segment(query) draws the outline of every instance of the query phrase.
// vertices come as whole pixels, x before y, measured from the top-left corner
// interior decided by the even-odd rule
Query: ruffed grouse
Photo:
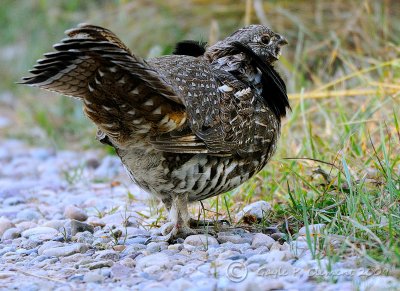
[[[237,31],[230,36],[207,48],[202,44],[190,41],[179,42],[173,55],[144,60],[131,53],[118,37],[108,30],[97,26],[83,24],[65,33],[69,36],[54,46],[56,52],[45,54],[30,72],[34,75],[23,79],[23,83],[81,99],[84,112],[98,127],[98,140],[113,146],[132,179],[142,188],[159,198],[167,208],[174,226],[169,234],[164,237],[170,240],[196,233],[189,225],[188,203],[205,199],[236,188],[262,169],[275,151],[280,131],[281,118],[286,115],[286,110],[290,108],[284,82],[271,65],[279,58],[282,46],[287,43],[283,37],[262,25],[252,25]]]

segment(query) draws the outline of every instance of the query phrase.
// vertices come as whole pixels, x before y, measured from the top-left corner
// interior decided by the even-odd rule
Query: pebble
[[[95,257],[96,255],[96,259],[105,260],[110,260],[115,262],[119,260],[120,256],[121,255],[117,252],[113,250],[104,250],[96,252]]]
[[[196,235],[193,235],[189,236],[185,239],[183,244],[185,248],[191,250],[197,247],[201,247],[199,248],[205,250],[209,248],[207,247],[214,246],[218,246],[219,244],[217,240],[213,236],[207,235],[200,234]]]
[[[43,216],[37,211],[33,209],[25,209],[19,212],[18,213],[16,217],[18,221],[36,221]]]
[[[42,241],[36,240],[28,239],[23,241],[22,241],[20,245],[18,246],[20,247],[28,249],[32,249],[37,247],[42,244]]]
[[[128,278],[133,271],[132,269],[128,267],[124,264],[114,264],[111,268],[111,276],[114,278],[119,279],[123,279]]]
[[[71,235],[73,235],[73,236],[80,232],[86,232],[94,233],[94,228],[92,225],[76,220],[72,220],[70,221]]]
[[[11,272],[3,271],[5,272],[0,272],[0,280],[2,279],[6,279],[10,277],[12,277],[16,275],[15,272]]]
[[[111,267],[114,263],[113,261],[109,260],[101,260],[103,261],[98,261],[82,265],[81,266],[88,268],[90,270],[98,269],[106,267]]]
[[[91,232],[87,231],[83,231],[85,232],[79,232],[75,234],[74,239],[75,237],[76,242],[80,243],[93,244],[94,240],[95,240],[94,236]]]
[[[251,235],[249,236],[244,236],[232,234],[220,233],[218,235],[218,242],[221,243],[231,242],[235,244],[250,243],[252,242],[252,238],[253,239]]]
[[[118,251],[116,252],[121,252],[125,250],[126,248],[126,246],[124,245],[115,245],[114,247],[113,245],[113,250]]]
[[[274,250],[267,253],[255,255],[250,257],[247,261],[248,264],[252,263],[263,264],[269,264],[278,261],[284,261],[290,258],[291,258],[290,253],[288,254],[287,252]]]
[[[37,226],[38,225],[34,222],[30,221],[23,221],[25,222],[16,223],[17,228],[21,229],[21,231],[28,230],[26,229],[31,229]]]
[[[6,230],[7,230],[15,226],[14,223],[11,222],[8,218],[4,217],[0,217],[0,236],[2,236]]]
[[[237,221],[241,220],[245,215],[255,216],[258,220],[261,220],[268,215],[272,208],[270,204],[268,202],[264,201],[259,201],[252,203],[244,207],[243,210],[236,214],[236,219]]]
[[[88,219],[88,216],[85,211],[79,208],[74,205],[67,205],[65,208],[64,212],[64,216],[67,218],[74,220],[80,221],[84,221]]]
[[[93,226],[93,227],[100,226],[98,227],[103,227],[107,224],[104,221],[97,217],[94,217],[92,216],[87,219],[87,223]]]
[[[38,252],[39,255],[42,255],[44,250],[50,249],[52,248],[61,247],[65,245],[62,242],[54,241],[51,240],[44,243],[39,247]]]
[[[264,246],[268,248],[269,249],[275,242],[275,240],[269,236],[262,233],[258,233],[254,235],[251,246],[254,248],[258,248]]]
[[[361,291],[377,291],[396,290],[400,290],[400,281],[393,277],[389,276],[372,276],[368,278],[368,279],[361,283],[360,288]]]
[[[69,256],[76,253],[82,253],[86,252],[89,248],[89,246],[85,244],[77,243],[76,244],[72,244],[64,246],[54,247],[48,248],[42,251],[43,255],[51,257],[51,256],[58,257]]]
[[[257,290],[261,288],[267,290],[277,289],[292,290],[362,290],[397,289],[398,279],[393,277],[377,276],[366,278],[343,276],[335,283],[320,277],[306,275],[312,268],[327,268],[329,260],[325,258],[314,259],[306,241],[305,228],[300,229],[296,240],[284,242],[287,236],[274,226],[263,227],[261,234],[250,233],[239,226],[218,232],[216,237],[209,235],[196,235],[181,239],[174,244],[163,242],[148,242],[150,236],[169,232],[174,224],[166,223],[160,228],[150,226],[158,222],[166,213],[159,210],[159,203],[148,203],[148,195],[130,181],[117,156],[104,157],[97,151],[74,152],[39,148],[33,149],[26,147],[21,141],[0,141],[0,238],[0,281],[7,289],[30,290],[52,290],[63,291],[72,288],[85,290],[112,289],[116,291],[137,289],[152,290]],[[246,213],[259,221],[272,209],[266,201],[258,201],[246,206],[237,216],[238,220]],[[347,257],[331,263],[330,268],[334,271],[346,270],[353,271],[360,267],[360,259]],[[244,266],[247,276],[242,282],[237,283],[228,279],[227,268],[233,263]],[[65,172],[79,170],[79,176],[73,183],[66,181]],[[325,224],[310,225],[312,235],[324,233]],[[122,236],[116,239],[111,237],[110,231],[121,231]],[[15,269],[29,272],[37,276],[26,276]],[[135,200],[127,199],[128,190]],[[56,279],[43,281],[39,276]],[[277,276],[276,272],[288,272],[283,276]]]
[[[171,261],[170,258],[166,255],[162,253],[157,253],[159,254],[151,254],[147,256],[145,256],[137,260],[136,267],[143,270],[144,268],[153,266],[157,266],[161,268],[165,268],[169,266]]]
[[[40,240],[44,241],[46,240],[50,240],[55,237],[58,233],[58,231],[53,228],[49,227],[33,227],[35,228],[28,229],[22,232],[22,236],[28,238],[35,240]]]
[[[100,273],[96,271],[86,273],[83,277],[83,281],[87,282],[88,283],[102,283],[104,280],[104,276]]]
[[[17,196],[12,196],[14,197],[10,197],[3,200],[3,205],[6,206],[12,206],[20,204],[25,203],[25,199],[23,197]]]
[[[59,231],[64,231],[66,220],[62,220],[57,219],[53,220],[47,221],[40,226],[43,226],[50,227],[55,229]]]
[[[160,252],[168,248],[168,243],[164,242],[150,242],[147,246],[146,248],[149,253],[155,253]]]
[[[21,236],[21,229],[14,227],[12,227],[4,231],[3,236],[2,234],[1,239],[2,241],[9,240],[17,238]]]

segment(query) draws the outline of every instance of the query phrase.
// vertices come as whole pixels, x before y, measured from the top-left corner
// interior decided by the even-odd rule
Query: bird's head
[[[281,52],[281,47],[288,43],[284,37],[274,32],[266,26],[262,25],[251,25],[238,30],[228,37],[220,41],[208,48],[207,55],[213,59],[218,58],[230,53],[229,51],[234,42],[239,42],[251,48],[255,54],[268,63],[272,63],[279,59]]]

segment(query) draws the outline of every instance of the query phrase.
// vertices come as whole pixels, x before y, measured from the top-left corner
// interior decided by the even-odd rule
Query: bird
[[[282,120],[290,109],[285,83],[274,67],[281,54],[281,48],[288,43],[285,38],[264,25],[254,24],[240,29],[212,45],[190,40],[178,42],[172,55],[144,59],[134,54],[111,30],[91,24],[81,24],[64,32],[68,36],[53,46],[55,51],[45,54],[30,71],[31,75],[22,79],[20,83],[79,99],[82,103],[84,113],[97,127],[97,140],[113,147],[133,182],[162,202],[168,211],[171,227],[163,236],[168,243],[200,232],[191,227],[191,220],[188,210],[188,204],[222,194],[236,188],[262,170],[276,150]]]

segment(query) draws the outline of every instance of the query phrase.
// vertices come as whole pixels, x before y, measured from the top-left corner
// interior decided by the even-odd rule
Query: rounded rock
[[[65,207],[64,214],[65,217],[71,219],[79,221],[84,221],[88,219],[88,216],[85,211],[79,208],[74,205],[69,205]]]
[[[85,232],[79,232],[75,234],[75,236],[76,242],[81,243],[83,243],[92,244],[94,241],[95,240],[93,234],[88,231],[83,231]]]
[[[118,251],[116,252],[121,252],[125,250],[126,248],[126,246],[124,245],[115,245],[114,247],[113,245],[113,250]]]
[[[45,250],[52,248],[60,247],[64,246],[64,244],[60,242],[54,241],[50,241],[46,242],[41,246],[38,249],[38,254],[41,255],[42,255]]]
[[[166,255],[162,253],[158,253],[156,254],[152,254],[138,259],[136,263],[136,267],[142,270],[148,267],[155,266],[157,266],[164,269],[168,267],[171,263],[171,262],[170,258]]]
[[[13,223],[7,218],[3,216],[1,217],[0,218],[0,236],[2,236],[5,232],[7,230],[11,228],[15,227],[14,223]]]
[[[92,225],[76,220],[72,219],[70,222],[71,231],[71,235],[75,235],[80,232],[87,232],[85,231],[92,233],[94,232],[94,228]]]
[[[264,218],[271,210],[272,208],[270,204],[267,202],[262,200],[250,204],[248,205],[241,211],[236,215],[236,220],[238,221],[244,217],[246,215],[254,216],[258,219],[260,220]]]
[[[218,246],[219,244],[217,240],[213,236],[207,235],[200,234],[196,235],[192,235],[187,237],[184,241],[184,247],[190,249],[194,247],[205,247],[203,248],[207,250],[208,246]]]
[[[43,251],[42,254],[46,256],[60,257],[65,256],[69,256],[76,253],[84,253],[89,249],[88,245],[84,244],[76,243],[78,244],[73,244],[65,246],[51,248]]]
[[[1,241],[10,240],[17,238],[21,236],[21,230],[18,228],[13,227],[8,229],[7,229],[3,234],[1,238],[3,240]]]
[[[103,277],[99,272],[95,271],[91,271],[93,272],[89,272],[84,275],[83,280],[84,281],[88,283],[102,283],[104,279],[104,275]]]
[[[32,209],[25,209],[19,212],[18,213],[16,217],[18,221],[36,221],[43,216],[37,211]]]
[[[399,282],[396,278],[389,276],[373,276],[361,283],[360,290],[368,291],[383,290],[400,290],[400,280]]]
[[[258,233],[253,237],[252,246],[254,248],[258,248],[264,246],[268,248],[269,249],[275,242],[275,240],[269,236],[262,233]]]
[[[98,226],[102,228],[106,225],[105,222],[100,219],[101,218],[91,216],[87,219],[87,223],[93,226],[93,227],[97,227]]]
[[[104,250],[96,252],[96,259],[103,260],[110,260],[115,262],[119,260],[120,254],[117,252],[113,250]]]
[[[147,246],[146,248],[149,253],[155,253],[159,252],[168,248],[168,243],[164,242],[150,242]]]
[[[28,229],[22,232],[22,236],[34,240],[50,240],[54,238],[58,233],[58,231],[53,228],[47,227],[34,227],[36,228]]]

